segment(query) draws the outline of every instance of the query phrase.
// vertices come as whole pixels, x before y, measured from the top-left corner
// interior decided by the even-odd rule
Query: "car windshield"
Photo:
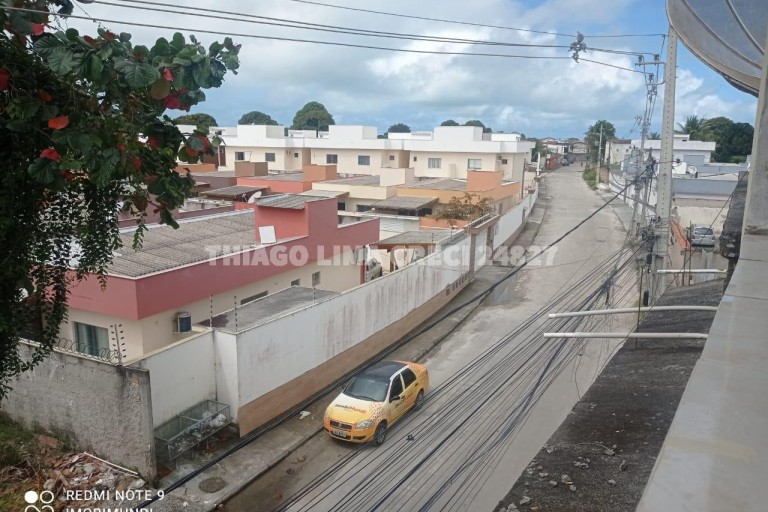
[[[696,228],[695,230],[695,234],[698,235],[711,235],[713,234],[713,230],[709,228],[705,227],[700,227],[702,228]]]
[[[362,375],[355,378],[344,391],[345,394],[354,398],[378,402],[385,401],[388,389],[388,383],[374,378]]]

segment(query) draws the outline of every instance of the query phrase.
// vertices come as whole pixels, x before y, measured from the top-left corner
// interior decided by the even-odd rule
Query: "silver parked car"
[[[689,229],[688,237],[692,246],[715,246],[715,236],[713,230],[709,226],[693,224]]]

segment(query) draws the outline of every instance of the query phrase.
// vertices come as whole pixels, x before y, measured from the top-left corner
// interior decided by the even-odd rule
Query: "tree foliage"
[[[411,128],[407,125],[403,123],[398,123],[390,126],[387,131],[389,133],[411,133]]]
[[[490,198],[481,196],[477,194],[472,194],[465,192],[462,197],[455,196],[445,205],[440,208],[435,215],[435,218],[447,220],[453,226],[456,220],[473,221],[489,213],[493,210]]]
[[[441,123],[441,126],[460,126],[460,124],[454,120],[452,118]]]
[[[486,127],[481,121],[477,120],[469,120],[464,123],[464,126],[473,126],[483,128],[483,133],[492,133],[492,129],[490,127]]]
[[[197,113],[195,114],[188,114],[179,116],[173,120],[174,124],[179,125],[206,126],[206,127],[219,126],[215,118],[209,114],[205,113]]]
[[[592,159],[597,161],[599,153],[605,159],[605,148],[607,141],[615,138],[615,128],[613,124],[606,120],[600,120],[588,127],[588,129],[585,135],[585,142]],[[602,127],[602,145],[600,145],[601,131]]]
[[[280,124],[269,115],[259,111],[252,111],[245,114],[239,119],[238,124],[243,125],[278,125]]]
[[[228,38],[204,48],[195,38],[176,33],[170,40],[161,37],[150,47],[131,43],[131,35],[100,28],[92,35],[81,34],[75,29],[50,32],[49,6],[73,7],[69,1],[24,0],[13,4],[39,12],[0,11],[0,140],[0,245],[3,249],[3,264],[0,268],[0,399],[9,391],[9,378],[38,364],[57,342],[61,322],[66,319],[68,291],[73,284],[91,273],[106,285],[105,275],[114,253],[122,245],[118,225],[118,202],[139,217],[134,246],[140,246],[147,208],[159,213],[162,222],[178,227],[171,214],[192,191],[192,177],[174,172],[178,161],[197,162],[203,154],[212,154],[219,141],[202,130],[182,135],[165,110],[187,110],[205,99],[203,89],[221,86],[226,72],[237,70],[239,47]],[[30,360],[20,359],[17,349],[20,336],[34,336],[38,343]]]
[[[754,129],[750,123],[735,123],[730,119],[722,116],[709,119],[701,118],[694,115],[686,117],[685,123],[679,124],[680,132],[689,134],[691,140],[707,141],[716,143],[716,148],[712,155],[712,159],[717,162],[745,161],[747,156],[751,154]]]
[[[336,125],[333,116],[329,113],[324,105],[315,101],[308,103],[297,112],[293,120],[291,129],[298,130],[312,130],[327,131],[330,125]]]

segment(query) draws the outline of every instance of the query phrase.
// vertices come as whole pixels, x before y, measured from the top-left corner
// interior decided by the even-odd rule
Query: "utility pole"
[[[598,154],[596,180],[596,184],[600,184],[601,160],[602,147],[602,143],[604,123],[601,123],[600,130],[600,134],[598,148]]]
[[[654,302],[663,294],[666,280],[663,273],[658,272],[665,269],[669,242],[671,204],[672,194],[672,176],[674,129],[676,74],[677,34],[670,25],[668,37],[667,58],[664,75],[665,87],[664,105],[662,120],[662,134],[659,168],[656,213],[659,220],[656,230],[657,237],[653,262],[653,285],[651,293]]]

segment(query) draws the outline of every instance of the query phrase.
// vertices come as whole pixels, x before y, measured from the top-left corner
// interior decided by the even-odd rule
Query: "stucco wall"
[[[150,375],[146,370],[115,366],[93,359],[56,351],[52,353],[32,370],[23,374],[10,385],[14,388],[2,403],[2,410],[12,418],[28,426],[38,425],[43,428],[70,437],[77,449],[88,451],[115,463],[135,470],[147,478],[154,478],[155,473],[150,384]],[[22,343],[19,347],[22,358],[28,359],[32,347]]]
[[[216,399],[216,383],[214,361],[213,331],[206,331],[146,356],[136,362],[131,366],[149,371],[152,381],[151,391],[153,424],[155,428],[186,409],[193,406],[206,399]]]

